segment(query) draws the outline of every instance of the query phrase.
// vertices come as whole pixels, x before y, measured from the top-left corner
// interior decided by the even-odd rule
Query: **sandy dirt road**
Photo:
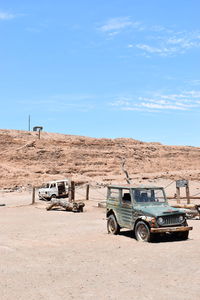
[[[188,221],[194,228],[188,241],[162,241],[155,243],[139,243],[132,237],[131,233],[125,230],[118,236],[107,235],[106,226],[105,209],[98,208],[95,201],[87,201],[84,213],[74,213],[62,211],[45,211],[46,203],[42,202],[38,203],[34,206],[20,206],[30,203],[30,194],[8,194],[0,197],[0,203],[6,203],[6,207],[0,207],[0,300],[31,300],[40,299],[47,300],[70,299],[144,299],[177,300],[200,299],[200,268],[199,264],[200,258],[200,220],[194,220]]]

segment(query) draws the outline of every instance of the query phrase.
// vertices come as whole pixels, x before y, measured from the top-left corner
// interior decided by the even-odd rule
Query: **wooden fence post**
[[[89,184],[87,184],[86,187],[86,200],[89,200]]]
[[[73,202],[75,198],[75,184],[73,180],[72,182],[71,178],[68,183],[69,184],[69,188],[68,192],[69,202]]]
[[[180,187],[177,187],[176,190],[177,199],[177,203],[180,204]]]
[[[71,179],[69,179],[68,182],[68,194],[69,202],[71,202]]]
[[[73,181],[71,181],[71,201],[73,202],[75,199],[75,182]]]
[[[33,187],[32,194],[32,205],[35,204],[35,187]]]
[[[186,192],[187,204],[190,204],[190,199],[189,186],[186,186]]]

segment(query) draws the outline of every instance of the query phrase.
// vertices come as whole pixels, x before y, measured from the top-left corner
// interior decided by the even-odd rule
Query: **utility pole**
[[[31,119],[31,116],[29,114],[28,121],[28,131],[30,131],[31,126],[30,128],[31,125],[31,121],[30,123]]]

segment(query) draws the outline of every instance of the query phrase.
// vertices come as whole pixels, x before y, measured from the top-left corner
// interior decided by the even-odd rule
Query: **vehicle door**
[[[68,181],[66,181],[64,182],[65,190],[65,194],[68,194],[69,190],[69,186]]]
[[[65,194],[65,186],[64,182],[59,182],[58,184],[57,182],[58,188],[58,195],[61,196]]]
[[[58,195],[56,185],[55,183],[51,183],[50,186],[49,191],[50,189],[50,195],[56,195],[57,196]]]
[[[118,223],[119,223],[120,226],[120,216],[121,212],[120,201],[120,197],[121,193],[119,188],[109,187],[107,191],[107,202],[106,200],[107,211],[108,211],[112,210],[114,213]]]
[[[132,202],[130,189],[126,188],[128,189],[121,189],[120,202],[120,215],[121,219],[120,220],[121,226],[127,228],[132,229]]]

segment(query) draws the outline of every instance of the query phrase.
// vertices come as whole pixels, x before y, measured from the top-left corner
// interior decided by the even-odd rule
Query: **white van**
[[[62,180],[53,181],[46,183],[43,187],[38,190],[39,199],[44,200],[50,200],[53,198],[68,197],[69,187],[69,181],[66,179]]]

